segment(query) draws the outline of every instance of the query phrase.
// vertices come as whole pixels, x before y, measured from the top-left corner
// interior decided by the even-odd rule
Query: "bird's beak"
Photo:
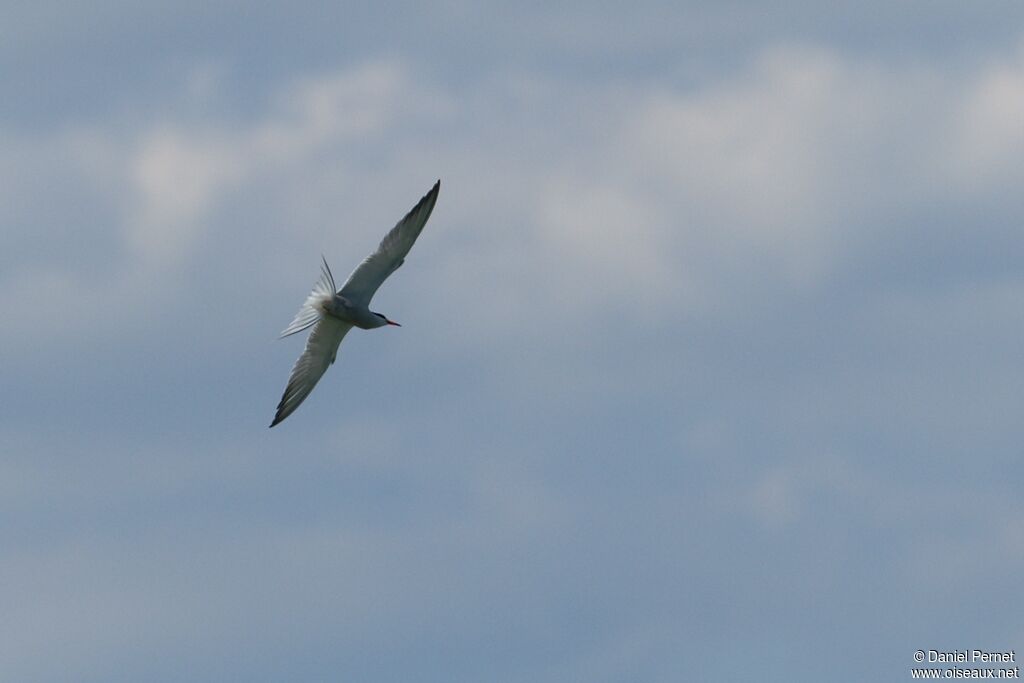
[[[401,327],[401,325],[399,323],[386,319],[386,321],[388,325],[397,326]]]

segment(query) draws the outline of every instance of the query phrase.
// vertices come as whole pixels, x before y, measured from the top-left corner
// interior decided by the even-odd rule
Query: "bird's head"
[[[388,325],[397,326],[402,326],[398,323],[392,321],[382,314],[380,313],[373,312],[374,316],[376,316],[381,322],[376,326],[380,327]]]

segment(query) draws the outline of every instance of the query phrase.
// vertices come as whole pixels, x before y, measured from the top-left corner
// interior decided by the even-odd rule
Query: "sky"
[[[0,680],[33,683],[249,681],[597,682],[908,680],[915,650],[1024,650],[1022,452],[1024,297],[1024,6],[1007,2],[838,2],[432,3],[50,2],[0,4],[0,354]],[[277,339],[315,282],[322,253],[340,280],[439,178],[437,207],[406,263],[378,292],[372,306],[404,326],[349,333],[333,366],[298,412],[267,430],[302,338]]]

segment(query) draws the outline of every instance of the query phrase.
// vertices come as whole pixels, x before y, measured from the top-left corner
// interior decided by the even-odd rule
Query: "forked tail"
[[[322,264],[321,275],[313,289],[291,323],[281,332],[281,338],[303,331],[319,321],[323,315],[322,306],[333,297],[337,291],[333,277],[325,258],[322,255]]]

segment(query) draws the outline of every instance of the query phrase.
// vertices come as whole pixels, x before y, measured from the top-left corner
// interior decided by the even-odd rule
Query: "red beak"
[[[388,325],[397,326],[401,327],[401,325],[400,324],[390,320],[386,319],[386,321]]]

